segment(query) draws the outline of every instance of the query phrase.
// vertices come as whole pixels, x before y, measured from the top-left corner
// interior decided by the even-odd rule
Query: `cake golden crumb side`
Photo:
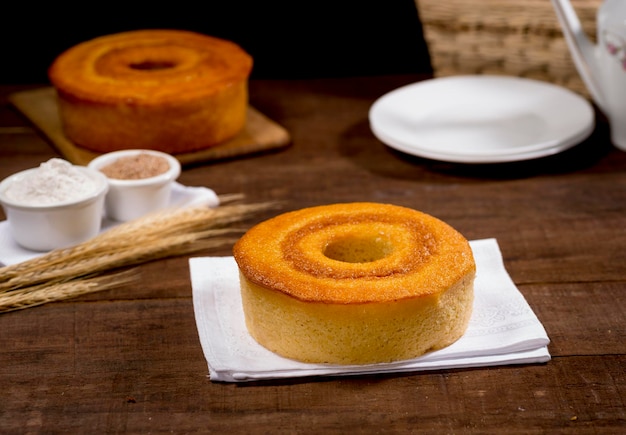
[[[449,225],[429,215],[403,207],[372,203],[349,203],[315,207],[283,214],[255,226],[238,241],[233,252],[240,271],[240,284],[246,325],[252,337],[265,347],[280,355],[306,362],[357,364],[387,362],[413,358],[449,345],[460,338],[466,330],[472,310],[475,263],[468,241]]]
[[[256,285],[242,275],[240,279],[246,326],[252,337],[266,348],[284,357],[310,363],[354,364],[382,363],[410,359],[452,344],[462,336],[468,324],[473,300],[473,273],[469,273],[440,297],[432,295],[424,297],[381,303],[368,303],[357,306],[353,305],[304,302],[279,292]]]

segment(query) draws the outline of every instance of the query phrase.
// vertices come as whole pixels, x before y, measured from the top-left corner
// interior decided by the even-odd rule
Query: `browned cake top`
[[[57,57],[49,69],[49,76],[52,83],[65,97],[97,102],[111,102],[122,101],[126,104],[160,104],[173,99],[190,99],[201,98],[248,79],[252,66],[252,59],[246,52],[233,42],[193,32],[176,30],[138,30],[103,36],[79,44],[69,49]]]
[[[475,272],[475,264],[469,243],[459,232],[440,220],[418,211],[393,205],[372,203],[348,203],[313,207],[283,214],[259,224],[248,231],[234,246],[234,255],[242,274],[256,284],[283,292],[301,300],[334,303],[351,303],[382,302],[442,293],[470,272]]]

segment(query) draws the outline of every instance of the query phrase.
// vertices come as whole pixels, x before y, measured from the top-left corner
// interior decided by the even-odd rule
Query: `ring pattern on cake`
[[[350,213],[340,216],[326,217],[310,223],[285,236],[282,246],[284,258],[292,264],[293,268],[318,277],[326,277],[338,279],[380,278],[414,270],[427,261],[437,250],[435,241],[423,222],[400,219],[387,214],[362,213],[356,216]]]

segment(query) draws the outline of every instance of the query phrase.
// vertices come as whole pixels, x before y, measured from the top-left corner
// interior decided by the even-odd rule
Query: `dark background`
[[[414,0],[392,0],[370,1],[347,0],[291,1],[260,0],[187,2],[175,1],[141,4],[132,1],[116,5],[108,2],[76,3],[72,7],[52,2],[37,5],[12,1],[10,5],[3,5],[0,26],[0,83],[47,83],[47,68],[58,54],[77,43],[102,35],[135,29],[166,28],[191,30],[234,41],[251,54],[255,60],[252,78],[306,78],[431,72],[431,67]]]

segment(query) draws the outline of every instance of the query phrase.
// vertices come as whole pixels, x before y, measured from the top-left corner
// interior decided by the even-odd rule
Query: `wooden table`
[[[413,374],[289,380],[241,384],[211,383],[195,325],[187,258],[170,258],[141,266],[144,279],[141,284],[0,315],[0,432],[7,433],[371,433],[625,433],[626,425],[626,154],[610,146],[607,123],[600,116],[594,134],[581,145],[555,156],[527,162],[492,165],[459,165],[431,161],[396,153],[374,138],[368,126],[368,109],[377,96],[419,77],[398,76],[308,81],[252,81],[251,104],[289,130],[293,145],[281,151],[186,167],[179,180],[185,184],[209,186],[219,194],[243,192],[250,201],[281,200],[286,210],[327,203],[367,200],[409,206],[437,216],[460,230],[468,239],[497,238],[509,273],[549,333],[552,360],[546,364],[438,371]],[[0,109],[0,179],[59,155],[6,103]],[[230,255],[229,247],[200,255]],[[16,87],[1,87],[3,102]],[[247,224],[270,217],[274,212],[264,212]]]

